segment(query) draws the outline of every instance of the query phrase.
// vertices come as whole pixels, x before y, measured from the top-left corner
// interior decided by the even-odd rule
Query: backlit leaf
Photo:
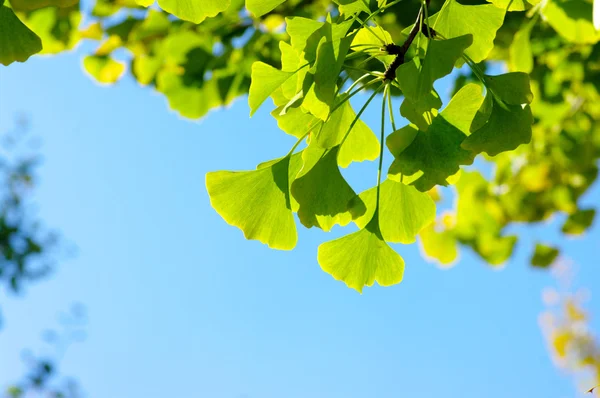
[[[382,236],[379,227],[378,217],[376,213],[366,227],[352,234],[321,244],[318,250],[318,261],[322,269],[333,276],[337,280],[343,281],[347,286],[361,292],[364,286],[372,286],[375,281],[382,286],[388,286],[402,282],[405,266],[404,261],[400,255],[387,245]]]
[[[115,60],[108,56],[93,55],[85,57],[83,61],[83,65],[86,71],[95,78],[98,82],[106,84],[112,84],[119,80],[125,71],[125,64]]]
[[[251,115],[253,115],[263,102],[277,89],[295,73],[291,72],[286,72],[278,70],[262,62],[255,62],[252,66],[252,80],[248,99],[251,110]]]
[[[159,0],[158,3],[162,9],[184,20],[198,24],[208,17],[213,17],[225,10],[230,6],[232,0]]]
[[[267,13],[286,1],[287,0],[246,0],[246,7],[255,17],[259,17]]]
[[[238,172],[222,171],[208,173],[206,177],[206,184],[212,206],[226,222],[241,229],[246,239],[257,240],[275,249],[290,250],[296,245],[297,235],[289,192],[289,177],[298,172],[290,168],[290,157],[287,156],[275,162],[253,171],[242,171]]]
[[[353,219],[348,209],[348,203],[355,197],[355,193],[340,173],[337,161],[338,147],[327,150],[315,148],[311,145],[303,153],[304,166],[297,178],[292,185],[292,194],[299,204],[298,216],[303,225],[309,228],[313,226],[329,231],[335,224],[346,225]]]
[[[433,222],[435,215],[435,204],[427,193],[420,192],[413,187],[388,179],[380,185],[380,202],[379,207],[380,227],[383,238],[388,242],[408,244],[415,242],[417,234],[426,226]],[[354,217],[354,221],[359,228],[364,228],[373,217],[377,206],[376,200],[377,186],[363,192],[352,200],[350,210]]]

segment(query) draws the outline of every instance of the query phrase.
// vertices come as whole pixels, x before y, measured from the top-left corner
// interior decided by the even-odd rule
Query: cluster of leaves
[[[0,280],[9,291],[18,292],[26,282],[30,282],[44,276],[51,269],[52,255],[56,242],[55,234],[44,231],[39,222],[33,215],[29,199],[34,181],[34,171],[38,161],[37,155],[31,155],[18,148],[24,143],[24,135],[27,129],[25,119],[22,119],[14,131],[4,134],[3,139],[4,148],[0,156],[0,176],[2,180],[2,189],[0,193]]]
[[[589,315],[584,308],[586,293],[582,290],[573,293],[571,280],[573,268],[564,261],[560,260],[553,263],[552,268],[558,283],[557,288],[548,289],[544,294],[544,299],[549,308],[540,316],[540,323],[552,357],[557,366],[576,376],[581,391],[585,391],[600,396],[598,389],[600,382],[600,345],[589,324]]]
[[[246,237],[279,249],[292,249],[297,238],[293,212],[304,226],[329,230],[335,225],[357,224],[360,231],[320,246],[318,257],[321,267],[357,290],[376,281],[385,286],[402,280],[404,261],[387,243],[413,243],[419,234],[424,252],[446,266],[457,258],[459,245],[468,246],[493,266],[508,260],[518,238],[504,233],[510,223],[538,223],[559,212],[569,214],[562,230],[567,234],[581,234],[591,225],[596,211],[578,206],[579,199],[596,179],[600,141],[598,132],[599,108],[600,36],[593,23],[593,3],[587,0],[514,0],[422,2],[406,0],[241,0],[219,1],[161,0],[147,11],[148,0],[97,0],[91,12],[92,24],[76,29],[81,17],[79,4],[70,0],[42,0],[30,2],[11,0],[10,8],[4,5],[3,12],[22,25],[3,36],[13,44],[2,46],[1,63],[23,60],[40,49],[25,32],[29,28],[39,36],[45,53],[69,49],[82,38],[102,41],[94,54],[84,58],[84,68],[101,83],[115,83],[128,67],[120,58],[129,60],[129,69],[136,80],[166,95],[171,107],[187,118],[198,118],[248,92],[252,114],[270,96],[276,106],[272,113],[281,129],[299,140],[285,157],[259,165],[256,171],[209,173],[206,184],[214,207],[226,221],[242,229]],[[357,195],[339,171],[354,162],[382,158],[384,141],[395,159],[385,179],[371,189]],[[359,117],[377,94],[382,93],[382,122],[380,140]],[[452,99],[444,109],[433,84],[463,64]],[[456,208],[435,218],[435,199],[440,198],[439,186],[456,185]],[[558,254],[558,249],[540,241],[531,260],[535,266],[547,266]],[[489,180],[477,171],[460,172],[481,153],[495,171]],[[404,96],[399,112],[410,124],[396,129],[391,97]],[[486,74],[486,62],[503,61],[511,72],[494,76]],[[357,113],[348,100],[361,91],[373,95]],[[386,106],[392,129],[386,139]]]

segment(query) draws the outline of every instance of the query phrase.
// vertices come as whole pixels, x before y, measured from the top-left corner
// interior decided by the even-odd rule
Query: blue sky
[[[42,137],[44,157],[36,199],[39,215],[77,249],[75,255],[62,261],[51,278],[32,285],[22,297],[1,296],[5,327],[0,333],[0,387],[23,374],[20,351],[27,346],[42,354],[48,351],[40,340],[40,332],[56,324],[56,314],[78,300],[86,305],[89,315],[86,342],[70,347],[62,363],[63,374],[75,375],[90,397],[330,398],[379,397],[527,397],[560,398],[577,396],[572,379],[553,367],[536,320],[543,309],[541,290],[554,284],[549,273],[529,268],[528,258],[535,237],[561,243],[569,257],[578,265],[577,284],[595,289],[600,277],[597,260],[598,224],[582,239],[565,240],[556,233],[560,219],[534,228],[516,228],[524,234],[513,259],[500,271],[492,270],[464,249],[459,264],[447,271],[423,261],[417,245],[395,247],[408,263],[403,283],[389,288],[371,287],[360,295],[320,270],[316,260],[317,245],[352,230],[336,228],[331,234],[300,228],[298,248],[291,252],[273,251],[255,241],[245,241],[240,231],[226,224],[210,207],[204,184],[205,172],[223,169],[250,169],[260,162],[284,155],[294,141],[278,130],[265,107],[249,121],[246,101],[240,98],[230,109],[214,112],[200,122],[184,120],[168,109],[165,98],[127,77],[112,88],[98,87],[80,68],[85,49],[55,57],[39,57],[0,70],[0,132],[11,128],[16,113],[23,112],[31,118],[33,135]],[[359,166],[348,174],[357,191],[372,186],[376,178],[373,164]],[[365,119],[375,129],[379,106],[372,106]],[[600,202],[598,185],[584,199],[589,204]],[[588,306],[592,314],[600,314],[599,300],[592,300]]]

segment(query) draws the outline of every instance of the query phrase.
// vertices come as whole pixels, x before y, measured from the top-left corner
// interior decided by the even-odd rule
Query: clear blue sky
[[[27,347],[45,353],[39,332],[56,324],[56,314],[78,300],[86,305],[89,313],[88,340],[70,348],[62,363],[62,373],[76,376],[90,397],[325,398],[385,397],[516,398],[560,398],[577,396],[571,379],[553,367],[536,320],[544,308],[540,291],[554,282],[548,273],[530,269],[528,258],[535,235],[558,243],[557,222],[527,229],[513,260],[501,271],[493,271],[464,249],[458,265],[446,272],[422,260],[417,245],[395,247],[405,258],[407,267],[403,283],[389,288],[371,287],[360,295],[320,270],[316,258],[318,244],[350,230],[336,228],[332,234],[300,228],[298,248],[291,252],[274,251],[255,241],[245,241],[240,231],[226,224],[210,207],[204,184],[205,172],[223,169],[250,169],[260,162],[284,155],[294,140],[279,131],[265,108],[249,121],[246,100],[240,99],[230,109],[214,112],[200,122],[184,120],[167,108],[165,98],[127,77],[113,88],[100,87],[81,71],[82,50],[52,58],[39,57],[0,70],[0,132],[12,126],[15,113],[24,112],[32,118],[32,134],[42,137],[44,158],[37,197],[40,216],[78,248],[75,257],[62,261],[53,276],[30,287],[22,298],[0,296],[6,325],[0,333],[0,387],[22,375],[21,349]],[[578,284],[596,289],[600,276],[597,247],[600,237],[598,222],[585,238],[561,242],[569,257],[579,265]],[[371,164],[349,174],[358,191],[373,184],[375,178]],[[589,203],[600,203],[599,185],[584,200]],[[367,116],[368,124],[377,127],[378,105]],[[600,299],[587,306],[595,314],[600,314]]]

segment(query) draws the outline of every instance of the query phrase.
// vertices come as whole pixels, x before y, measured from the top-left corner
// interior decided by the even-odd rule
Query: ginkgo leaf
[[[370,222],[361,230],[334,240],[320,244],[318,251],[318,261],[322,269],[333,276],[337,280],[343,281],[347,286],[356,290],[361,293],[364,286],[371,286],[376,282],[382,286],[389,286],[402,282],[405,264],[401,256],[386,243],[380,232],[378,215],[376,213]]]
[[[530,37],[531,31],[533,24],[529,23],[516,32],[513,38],[513,40],[509,48],[509,66],[511,71],[516,71],[530,73],[533,68],[533,57],[531,48]]]
[[[326,120],[335,101],[335,94],[337,90],[337,83],[340,72],[351,42],[352,38],[346,35],[353,21],[337,24],[326,21],[319,29],[311,34],[303,47],[303,61],[312,65],[302,83],[303,95],[302,108],[322,120]],[[311,25],[307,25],[307,29],[311,30]]]
[[[144,7],[148,7],[154,3],[154,0],[134,0],[136,4]]]
[[[444,110],[437,116],[433,120],[427,131],[418,131],[414,126],[408,126],[391,134],[387,139],[387,145],[395,158],[389,170],[390,175],[403,174],[406,182],[411,182],[419,191],[427,191],[436,185],[448,185],[447,178],[457,173],[460,165],[472,164],[475,154],[461,147],[461,145],[469,133],[467,121],[473,118],[483,99],[480,86],[472,83],[463,87],[452,99]],[[414,135],[414,138],[407,147],[407,138]]]
[[[286,72],[278,70],[262,62],[255,62],[252,66],[251,84],[249,94],[248,100],[251,110],[251,117],[264,101],[277,89],[295,73],[291,72]]]
[[[291,190],[293,196],[299,204],[298,216],[303,225],[309,228],[315,226],[329,232],[334,224],[346,225],[352,220],[352,216],[348,210],[348,204],[356,194],[340,173],[337,161],[338,147],[326,150],[310,146],[303,153],[304,166],[293,183]]]
[[[525,0],[487,0],[496,6],[504,10],[511,11],[525,11],[528,7],[528,2]]]
[[[120,79],[125,71],[125,64],[115,60],[108,56],[91,55],[84,58],[83,63],[85,70],[99,82],[106,84],[112,84]]]
[[[500,104],[493,98],[493,107],[488,120],[482,127],[474,131],[470,136],[466,138],[462,144],[462,148],[472,151],[476,153],[485,152],[490,156],[494,156],[502,152],[513,150],[522,144],[526,144],[531,142],[533,117],[529,105],[523,107],[519,105],[506,105]],[[492,96],[489,92],[487,96]]]
[[[594,6],[589,2],[581,0],[567,0],[559,1],[545,1],[541,11],[544,18],[556,32],[570,42],[582,44],[593,44],[600,40],[600,32],[594,27],[593,18]]]
[[[57,7],[62,8],[71,7],[79,3],[79,0],[11,0],[10,3],[13,9],[19,11],[30,11],[39,9],[47,7]]]
[[[271,11],[281,4],[287,0],[246,0],[246,7],[255,17],[259,17]]]
[[[397,72],[397,80],[405,96],[405,100],[401,109],[401,114],[425,130],[426,126],[421,122],[422,114],[426,112],[430,112],[432,108],[438,109],[441,105],[439,98],[432,97],[433,85],[435,81],[451,73],[457,60],[461,58],[463,51],[473,43],[473,36],[468,34],[446,40],[440,40],[430,41],[426,55],[419,68],[417,56],[411,61],[402,65]],[[417,119],[408,117],[417,115]]]
[[[235,172],[227,171],[221,171],[206,173],[206,185],[212,206],[226,222],[241,229],[246,239],[257,240],[275,249],[290,250],[296,245],[297,235],[289,192],[289,177],[298,170],[291,170],[290,163],[290,155],[271,163],[265,164],[256,170]]]
[[[440,35],[446,38],[452,38],[470,34],[473,36],[473,44],[464,52],[476,63],[485,60],[494,46],[494,41],[497,31],[502,25],[504,20],[505,10],[497,7],[493,4],[475,5],[462,5],[456,0],[448,0],[443,9],[429,18],[430,24]]]
[[[0,63],[6,66],[15,61],[20,62],[24,62],[32,55],[42,50],[42,43],[40,38],[18,19],[13,10],[1,4],[0,9]]]
[[[164,10],[172,14],[181,19],[198,24],[208,17],[213,17],[230,7],[231,0],[158,0],[159,6]]]
[[[533,99],[533,94],[531,90],[529,76],[527,73],[519,72],[512,72],[494,76],[486,75],[484,77],[486,87],[489,89],[504,102],[511,105],[515,105],[530,104]]]
[[[335,3],[339,5],[339,10],[341,14],[346,15],[354,14],[362,12],[370,13],[369,4],[369,0],[334,0]]]
[[[334,102],[338,78],[352,39],[351,37],[346,37],[334,42],[332,36],[327,35],[320,40],[317,50],[317,55],[313,66],[310,71],[314,76],[314,88],[316,97],[322,102],[330,105]]]
[[[312,137],[314,145],[324,148],[332,148],[342,144],[338,156],[338,164],[343,167],[348,167],[351,162],[360,162],[366,160],[375,160],[379,155],[379,142],[373,131],[359,118],[349,132],[350,127],[355,119],[356,115],[349,101],[346,101],[347,95],[345,94],[338,97],[337,104],[344,100],[344,104],[340,106],[332,113],[322,129],[318,129]],[[342,145],[343,139],[348,132],[348,136]]]
[[[453,233],[445,229],[439,230],[441,231],[436,230],[436,223],[432,223],[420,231],[419,237],[421,250],[426,258],[437,263],[443,267],[449,267],[458,259],[458,243]]]
[[[495,76],[486,75],[484,79],[488,88],[485,101],[476,116],[470,129],[472,133],[462,144],[463,148],[471,150],[477,153],[484,152],[492,156],[505,151],[516,149],[519,145],[529,143],[531,139],[533,118],[529,105],[533,98],[527,74],[522,72],[514,72]]]
[[[354,35],[351,45],[352,50],[358,52],[362,51],[372,55],[376,54],[378,55],[376,59],[380,61],[387,66],[394,60],[395,56],[393,55],[380,55],[382,44],[379,38],[385,41],[386,44],[395,43],[389,32],[378,25],[368,28],[360,28]],[[403,42],[405,39],[405,35],[400,35],[398,42]]]
[[[517,239],[515,236],[496,236],[491,234],[483,233],[478,235],[475,242],[475,246],[477,253],[491,265],[499,266],[505,263],[510,257],[514,249]]]
[[[415,242],[417,234],[426,226],[433,222],[436,210],[435,204],[429,195],[403,183],[388,179],[380,185],[379,222],[383,238],[388,242],[408,244]],[[350,211],[354,217],[354,221],[359,228],[364,228],[372,218],[376,210],[377,186],[363,192],[352,200],[350,204]]]
[[[304,112],[299,108],[293,108],[288,110],[285,114],[281,114],[283,107],[282,105],[271,112],[271,114],[277,121],[278,127],[286,133],[298,138],[300,138],[307,133],[307,128],[312,125],[316,127],[319,120],[312,115]]]
[[[570,215],[565,222],[562,228],[562,232],[569,235],[579,235],[585,232],[592,224],[594,220],[596,212],[595,209],[587,209],[583,210],[578,210],[574,213]]]
[[[547,245],[536,242],[535,251],[531,259],[531,265],[542,268],[546,268],[551,265],[555,261],[558,256],[560,252],[557,248]]]
[[[182,116],[193,119],[199,118],[207,114],[209,110],[221,104],[216,81],[212,79],[200,86],[186,84],[184,77],[172,70],[161,70],[157,75],[157,89],[167,97],[170,107],[179,112]]]

